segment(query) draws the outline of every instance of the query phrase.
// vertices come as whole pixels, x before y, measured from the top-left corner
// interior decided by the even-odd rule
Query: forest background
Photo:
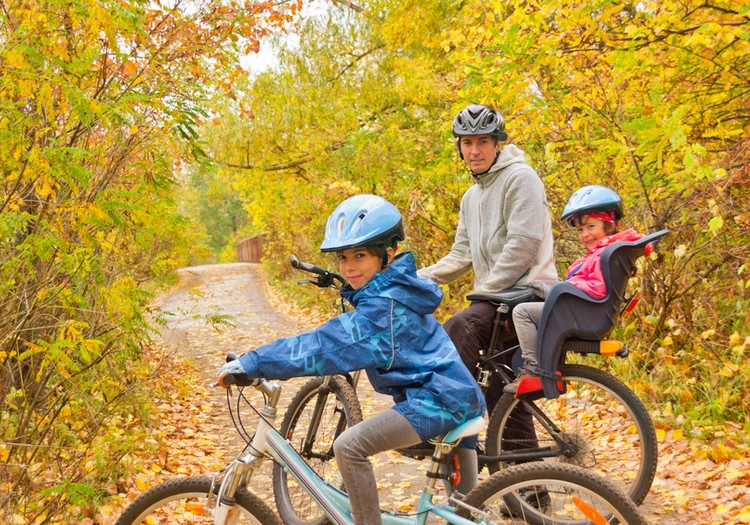
[[[160,369],[147,350],[163,319],[148,307],[152,295],[174,280],[176,267],[234,259],[237,242],[256,233],[264,236],[264,265],[273,286],[286,298],[322,312],[333,308],[294,286],[288,255],[333,267],[317,250],[326,216],[341,200],[358,192],[383,195],[403,210],[408,236],[405,248],[415,250],[421,265],[433,262],[450,249],[461,195],[472,184],[449,133],[452,116],[470,101],[494,105],[506,117],[508,133],[543,178],[550,201],[560,270],[580,255],[577,241],[557,219],[569,195],[583,184],[600,183],[616,189],[624,197],[628,225],[642,231],[673,230],[638,273],[645,299],[617,331],[632,350],[629,360],[611,365],[646,400],[658,426],[681,432],[702,445],[699,453],[718,461],[747,456],[750,384],[749,267],[750,217],[750,4],[730,1],[514,0],[378,0],[331,4],[299,22],[303,2],[42,0],[0,0],[0,501],[2,523],[70,522],[94,514],[113,483],[132,473],[134,451],[158,445],[147,437],[160,414],[152,402]],[[242,68],[266,42],[293,29],[298,37],[282,45],[273,67],[252,75]],[[461,307],[471,282],[469,277],[446,287],[442,318]],[[228,322],[218,314],[205,322]]]

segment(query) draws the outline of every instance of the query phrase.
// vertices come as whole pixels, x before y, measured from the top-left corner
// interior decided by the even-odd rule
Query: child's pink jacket
[[[607,292],[600,264],[601,254],[605,247],[613,243],[621,241],[637,241],[644,236],[633,229],[628,229],[601,239],[594,250],[588,252],[586,256],[577,260],[568,268],[566,280],[582,290],[594,298],[599,299],[605,296]]]

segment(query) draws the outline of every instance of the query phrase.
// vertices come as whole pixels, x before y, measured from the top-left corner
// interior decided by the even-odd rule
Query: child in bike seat
[[[579,259],[568,267],[566,280],[582,290],[595,299],[603,298],[607,293],[600,262],[601,254],[605,247],[619,241],[636,241],[644,236],[633,229],[618,231],[619,222],[623,216],[622,200],[614,190],[598,185],[589,185],[581,188],[572,195],[564,209],[561,219],[577,230],[579,239],[587,250],[587,255]],[[514,382],[504,386],[503,392],[515,394],[522,379],[536,376],[532,371],[538,364],[536,351],[538,326],[540,321],[544,302],[523,303],[515,307],[512,316],[521,349],[523,364]]]
[[[343,374],[360,369],[365,370],[374,389],[393,398],[395,405],[344,431],[334,442],[334,452],[352,507],[354,522],[359,525],[373,525],[381,522],[377,484],[369,456],[391,449],[407,447],[438,436],[485,412],[483,396],[444,329],[432,314],[443,298],[439,285],[417,276],[413,253],[395,254],[404,235],[401,215],[397,208],[382,198],[374,195],[357,195],[342,202],[328,219],[321,251],[336,253],[341,274],[347,281],[340,294],[356,308],[325,323],[313,331],[275,341],[247,353],[220,368],[219,383],[227,388],[223,380],[230,373],[239,386],[259,377],[281,380],[301,376]],[[465,493],[477,482],[476,437],[463,440],[456,450],[462,475],[457,491]]]

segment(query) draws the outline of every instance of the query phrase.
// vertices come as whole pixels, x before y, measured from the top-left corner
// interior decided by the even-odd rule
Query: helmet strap
[[[481,177],[487,174],[497,162],[501,152],[501,150],[498,150],[496,154],[495,158],[488,168],[488,169],[483,172],[479,173],[472,172],[472,177],[477,178]]]

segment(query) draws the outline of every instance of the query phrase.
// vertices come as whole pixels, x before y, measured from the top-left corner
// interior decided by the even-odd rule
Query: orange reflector
[[[577,497],[573,496],[572,499],[573,503],[578,507],[581,512],[596,525],[606,525],[610,522],[598,511],[589,504]]]
[[[189,512],[195,515],[202,516],[210,516],[210,514],[206,509],[204,503],[193,502],[189,502],[185,504],[185,511]]]
[[[451,482],[453,487],[458,487],[461,481],[461,474],[458,455],[453,455],[454,469],[452,474],[452,478]]]
[[[611,357],[616,356],[618,351],[623,347],[623,343],[619,341],[613,340],[604,340],[600,342],[600,353],[602,356]]]

